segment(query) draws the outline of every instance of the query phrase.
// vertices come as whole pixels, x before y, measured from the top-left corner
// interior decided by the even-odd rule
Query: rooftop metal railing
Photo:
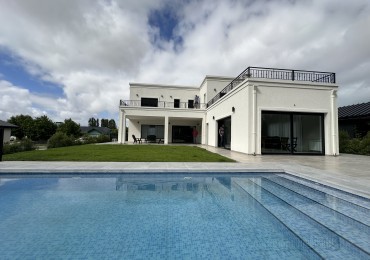
[[[239,75],[233,80],[213,98],[207,103],[207,108],[225,95],[230,91],[241,83],[247,78],[258,78],[275,79],[282,80],[299,81],[303,81],[323,83],[335,83],[335,73],[329,72],[308,71],[304,70],[293,70],[272,68],[254,67],[248,67]]]

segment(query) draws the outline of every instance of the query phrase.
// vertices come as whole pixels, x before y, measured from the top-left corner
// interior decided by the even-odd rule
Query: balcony
[[[120,100],[120,106],[135,107],[155,107],[159,108],[178,109],[206,109],[206,104],[204,103],[194,104],[187,102],[176,102],[158,101],[149,105],[142,105],[142,101],[140,100]]]
[[[329,72],[306,71],[304,70],[293,70],[272,68],[252,67],[248,67],[213,98],[207,103],[206,107],[209,107],[241,83],[248,78],[260,78],[281,80],[294,81],[301,81],[323,83],[335,83],[335,73]]]

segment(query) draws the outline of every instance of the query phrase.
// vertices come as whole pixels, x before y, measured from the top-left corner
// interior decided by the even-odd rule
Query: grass
[[[4,161],[72,161],[117,162],[233,162],[235,161],[217,154],[212,153],[202,148],[191,146],[179,146],[147,145],[92,145],[83,145],[41,150],[30,151],[4,155],[3,158]]]

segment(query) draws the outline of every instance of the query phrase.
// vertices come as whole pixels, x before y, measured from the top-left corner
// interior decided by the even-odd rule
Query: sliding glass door
[[[263,154],[324,154],[324,139],[323,114],[294,113],[290,112],[279,112],[263,111],[262,116],[261,150]]]

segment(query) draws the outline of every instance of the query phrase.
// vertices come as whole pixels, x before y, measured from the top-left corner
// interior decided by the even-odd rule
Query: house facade
[[[148,135],[154,136],[165,144],[174,143],[193,143],[192,130],[196,128],[198,135],[196,141],[202,144],[216,147],[221,146],[231,150],[248,154],[302,154],[335,155],[339,153],[338,142],[337,87],[334,73],[309,71],[249,67],[236,78],[213,76],[206,76],[200,86],[180,86],[130,83],[130,100],[120,100],[120,116],[118,141],[122,143],[133,142],[132,135],[145,139]],[[124,137],[128,125],[128,142]]]
[[[338,112],[339,130],[347,132],[350,137],[353,138],[360,137],[364,137],[370,130],[370,101],[365,103],[357,104],[347,106],[339,107]]]
[[[5,143],[10,142],[11,138],[11,130],[18,127],[18,126],[15,125],[2,120],[0,120],[0,141],[1,143]]]

